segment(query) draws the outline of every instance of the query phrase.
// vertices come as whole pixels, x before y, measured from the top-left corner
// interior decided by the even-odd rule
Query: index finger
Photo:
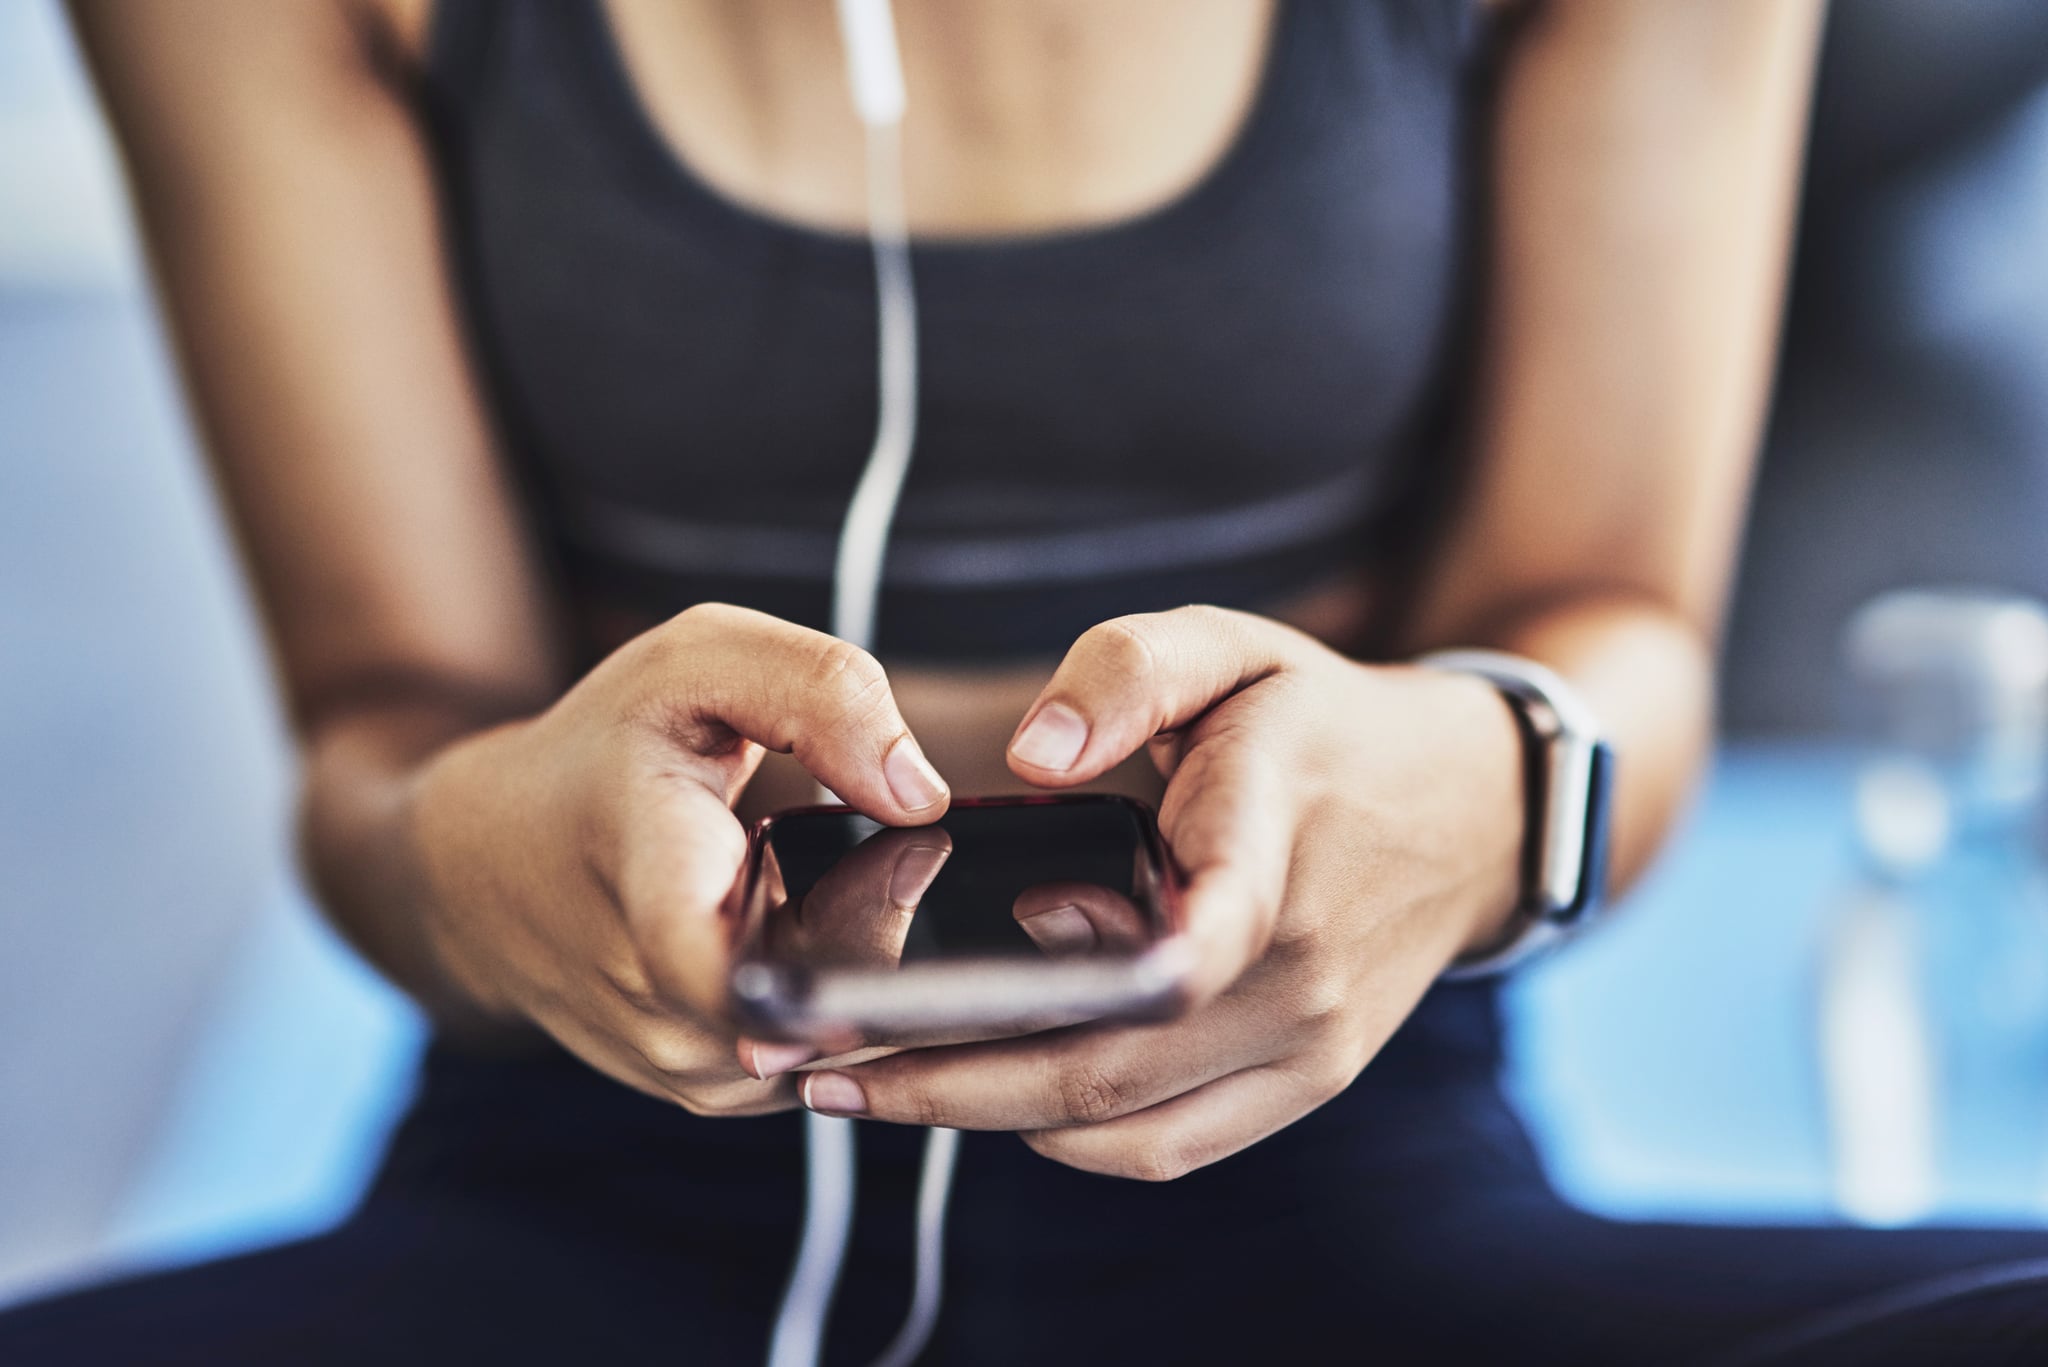
[[[1221,993],[1267,949],[1280,912],[1292,858],[1294,801],[1275,767],[1247,746],[1222,745],[1198,735],[1168,785],[1160,816],[1161,832],[1186,878],[1179,901],[1180,930],[1195,950],[1195,967],[1187,989],[1192,1000],[1205,1001]]]
[[[708,731],[707,740],[737,736],[794,757],[832,793],[874,820],[890,825],[926,824],[942,817],[951,798],[947,785],[925,757],[898,709],[884,669],[869,653],[834,637],[752,610],[720,604],[702,604],[676,619],[663,641],[683,682],[681,723]]]
[[[722,1009],[738,926],[729,913],[730,896],[745,866],[747,837],[719,794],[690,775],[642,775],[620,836],[621,845],[612,879],[617,901],[645,974],[655,991],[710,1019]]]
[[[1096,778],[1160,734],[1191,724],[1221,700],[1284,667],[1306,639],[1284,626],[1245,613],[1199,606],[1119,618],[1094,626],[1077,640],[1024,718],[1008,749],[1009,766],[1021,777],[1041,786],[1068,786]]]

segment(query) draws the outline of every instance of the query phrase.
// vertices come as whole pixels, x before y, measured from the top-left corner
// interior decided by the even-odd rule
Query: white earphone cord
[[[876,275],[878,326],[878,411],[875,442],[843,521],[835,564],[832,625],[835,636],[871,650],[887,541],[914,447],[917,398],[917,318],[907,230],[900,133],[904,96],[890,0],[838,0],[838,15],[857,110],[865,127],[868,224]],[[857,1183],[853,1122],[806,1112],[806,1211],[797,1257],[776,1319],[768,1353],[769,1367],[815,1367],[849,1240]],[[944,1226],[959,1144],[958,1131],[935,1129],[928,1133],[918,1197],[914,1286],[905,1321],[874,1367],[908,1367],[931,1337],[941,1301]]]

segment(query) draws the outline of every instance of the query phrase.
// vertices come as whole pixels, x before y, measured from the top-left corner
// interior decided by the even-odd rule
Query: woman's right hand
[[[469,737],[441,752],[421,773],[412,792],[411,836],[427,889],[425,928],[443,973],[454,987],[488,1014],[529,1019],[583,1059],[612,1077],[701,1114],[756,1114],[793,1105],[788,1079],[759,1082],[742,1070],[733,1032],[722,1020],[733,933],[723,905],[745,859],[746,837],[731,808],[767,749],[789,753],[846,803],[887,826],[928,824],[946,811],[949,792],[908,731],[880,665],[867,653],[834,638],[744,608],[702,604],[622,646],[540,716]]]

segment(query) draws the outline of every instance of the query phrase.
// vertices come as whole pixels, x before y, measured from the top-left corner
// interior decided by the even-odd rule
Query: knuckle
[[[681,635],[700,631],[718,631],[734,627],[748,615],[746,610],[721,602],[700,602],[682,610],[669,620],[668,625]]]
[[[1080,640],[1087,653],[1107,669],[1142,681],[1156,676],[1159,664],[1159,652],[1154,618],[1140,614],[1112,619],[1090,628]]]
[[[1022,1132],[1019,1136],[1028,1148],[1043,1158],[1078,1171],[1113,1177],[1124,1177],[1113,1157],[1106,1159],[1097,1146],[1080,1138],[1089,1132],[1071,1129],[1053,1128]]]
[[[660,710],[646,698],[646,694],[664,687],[677,678],[686,677],[687,663],[694,652],[688,641],[689,625],[677,618],[644,633],[623,646],[617,654],[600,666],[601,671],[625,671],[628,698],[638,702],[638,709],[653,714]]]
[[[1350,1006],[1351,994],[1347,984],[1340,975],[1323,968],[1315,968],[1304,972],[1294,988],[1296,1018],[1312,1030],[1319,1031],[1326,1029],[1345,1017]]]
[[[929,1128],[947,1127],[948,1119],[939,1094],[944,1084],[919,1075],[911,1054],[899,1053],[868,1062],[857,1070],[856,1075],[865,1093],[870,1113],[903,1123]]]
[[[637,1014],[644,1015],[658,1014],[665,1009],[663,995],[658,986],[656,977],[645,957],[635,951],[619,955],[614,961],[599,966],[600,976],[616,997]]]
[[[1212,632],[1226,630],[1236,625],[1240,615],[1220,607],[1205,603],[1182,605],[1166,614],[1178,622]]]
[[[816,650],[804,677],[810,692],[831,701],[841,712],[856,712],[885,696],[887,691],[886,674],[877,660],[868,652],[841,640],[827,638]]]
[[[674,954],[663,950],[659,928],[644,928],[637,933],[628,960],[614,967],[624,1000],[641,1008],[644,1014],[663,1019],[672,1013],[673,1004],[685,998],[685,981]]]
[[[1365,1051],[1349,1048],[1340,1040],[1333,1040],[1325,1047],[1320,1047],[1287,1062],[1273,1066],[1288,1079],[1311,1106],[1320,1106],[1347,1090],[1365,1065],[1358,1057]]]
[[[1185,1145],[1172,1136],[1149,1140],[1136,1146],[1125,1156],[1122,1174],[1135,1180],[1151,1183],[1171,1182],[1187,1175],[1198,1166]]]
[[[687,668],[705,641],[732,629],[735,610],[721,603],[700,603],[684,609],[654,629],[643,634],[637,641],[649,664],[656,668]]]
[[[1334,894],[1318,887],[1303,888],[1298,880],[1276,894],[1257,890],[1249,895],[1250,912],[1270,928],[1266,955],[1287,967],[1298,966],[1303,973],[1320,972],[1337,973],[1342,962],[1341,935],[1333,933],[1344,923],[1339,918],[1353,914],[1359,900],[1340,890]]]
[[[685,743],[693,699],[702,688],[708,659],[713,656],[720,637],[731,633],[742,610],[718,603],[701,603],[685,609],[627,643],[599,669],[610,669],[615,661],[626,670],[627,684],[623,719],[629,723],[625,733],[635,735],[644,727]]]
[[[720,1118],[759,1114],[769,1109],[781,1109],[782,1105],[772,1096],[764,1094],[763,1084],[749,1079],[737,1081],[720,1079],[716,1080],[693,1080],[670,1087],[670,1094],[682,1108],[699,1117]]]
[[[883,1089],[875,1085],[879,1078],[871,1073],[869,1083],[869,1104],[874,1113],[901,1117],[905,1123],[925,1128],[943,1128],[946,1119],[933,1093],[923,1086],[901,1084]]]
[[[1066,1155],[1064,1132],[1057,1130],[1022,1131],[1019,1136],[1029,1149],[1043,1158],[1075,1167]]]
[[[945,1124],[946,1117],[934,1096],[919,1089],[908,1098],[908,1109],[916,1125],[925,1128],[939,1128]]]
[[[719,1113],[719,1108],[705,1095],[689,1085],[670,1085],[668,1093],[678,1106],[692,1115],[707,1118],[715,1118]]]
[[[1191,604],[1173,610],[1164,616],[1172,621],[1177,637],[1202,641],[1208,649],[1223,648],[1235,654],[1245,653],[1251,645],[1247,628],[1249,620],[1244,614],[1209,604]]]
[[[684,1090],[693,1090],[703,1079],[703,1055],[696,1042],[677,1031],[656,1029],[642,1032],[634,1042],[634,1049],[650,1069]]]
[[[1203,1166],[1198,1153],[1180,1136],[1171,1134],[1151,1137],[1106,1154],[1090,1146],[1085,1148],[1075,1145],[1072,1131],[1042,1130],[1021,1134],[1024,1144],[1040,1156],[1078,1169],[1110,1177],[1153,1183],[1176,1181]]]
[[[1260,725],[1268,727],[1285,727],[1289,729],[1312,708],[1316,686],[1315,680],[1296,670],[1278,669],[1259,672],[1256,715]],[[1313,737],[1319,734],[1314,727],[1307,727],[1302,734]]]
[[[1314,1061],[1309,1067],[1307,1080],[1319,1104],[1334,1098],[1347,1090],[1362,1070],[1363,1065],[1352,1061],[1348,1056],[1337,1051],[1330,1051],[1327,1055]]]
[[[1129,1108],[1129,1090],[1106,1070],[1091,1063],[1069,1062],[1056,1066],[1052,1080],[1055,1111],[1072,1124],[1098,1124],[1124,1114]]]

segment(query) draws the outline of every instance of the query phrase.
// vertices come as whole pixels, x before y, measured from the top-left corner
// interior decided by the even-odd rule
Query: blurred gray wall
[[[1816,102],[1807,188],[1776,403],[1724,660],[1724,721],[1736,732],[1808,732],[1835,724],[1838,710],[1838,635],[1846,615],[1877,592],[1901,585],[1966,582],[2048,596],[2048,121],[2048,4],[2040,0],[1836,0],[1830,12]]]

